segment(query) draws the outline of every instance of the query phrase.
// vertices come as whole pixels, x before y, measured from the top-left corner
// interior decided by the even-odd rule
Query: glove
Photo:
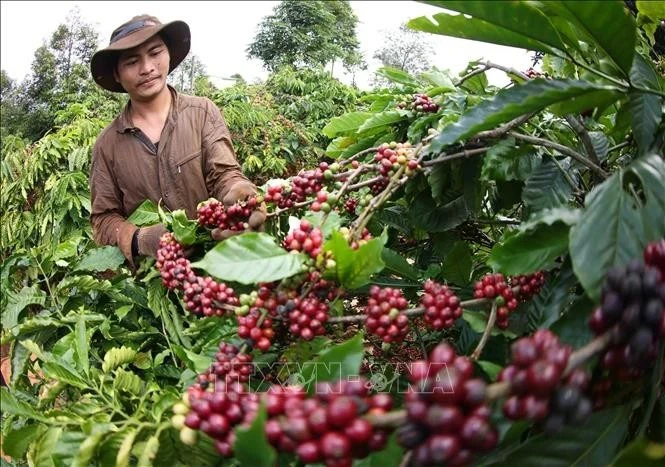
[[[252,183],[242,181],[233,185],[222,201],[227,208],[242,200],[243,201],[252,196],[256,196],[257,192],[256,188]],[[248,223],[250,231],[263,231],[266,218],[267,209],[265,203],[261,203],[252,213],[248,219]],[[211,233],[212,238],[217,241],[223,240],[237,234],[242,233],[242,231],[238,231],[214,229]]]
[[[157,224],[148,227],[144,227],[139,229],[137,234],[138,250],[139,255],[155,257],[158,249],[161,236],[168,231],[163,224]]]

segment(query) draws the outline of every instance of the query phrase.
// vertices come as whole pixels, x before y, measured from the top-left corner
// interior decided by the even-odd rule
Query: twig
[[[503,71],[508,74],[513,74],[518,76],[526,80],[530,79],[527,75],[520,71],[513,68],[500,65],[489,61],[483,63],[484,67],[497,69]]]
[[[478,68],[461,77],[456,83],[454,83],[456,87],[460,87],[464,82],[471,78],[488,70],[490,68],[486,65],[483,66]]]
[[[295,209],[307,206],[311,204],[315,201],[314,197],[313,199],[305,201],[299,203],[295,203],[292,207],[288,208],[278,208],[274,211],[266,215],[268,218],[276,216],[291,209]]]
[[[623,142],[609,148],[607,152],[608,152],[608,154],[614,151],[630,145],[630,142]]]
[[[481,132],[477,133],[473,138],[488,139],[494,139],[502,137],[513,129],[525,123],[532,117],[537,113],[533,112],[531,113],[525,114],[512,120],[501,126],[495,129]]]
[[[569,115],[563,116],[580,139],[591,161],[597,165],[600,165],[600,161],[589,135],[589,134],[584,126],[574,115]]]
[[[424,167],[428,167],[458,159],[464,158],[468,158],[475,155],[482,154],[486,152],[491,148],[485,146],[484,148],[470,149],[448,155],[440,156],[436,158],[427,161],[423,161],[421,165]]]
[[[549,140],[519,133],[511,131],[507,134],[515,138],[538,146],[549,147],[556,150],[561,153],[569,156],[588,168],[598,175],[603,178],[607,178],[608,174],[600,167],[581,154],[568,147]]]
[[[340,166],[343,166],[348,164],[354,160],[367,154],[378,151],[379,147],[373,147],[360,151],[347,159],[339,162]]]
[[[497,303],[493,302],[489,317],[485,329],[478,345],[469,358],[473,361],[477,361],[479,358],[485,346],[496,321],[497,309]]]
[[[411,459],[413,452],[414,451],[407,451],[403,457],[399,467],[408,467],[410,464]]]

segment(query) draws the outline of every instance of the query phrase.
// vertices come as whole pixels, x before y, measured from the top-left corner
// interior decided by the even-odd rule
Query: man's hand
[[[162,223],[147,227],[143,227],[138,230],[138,253],[143,256],[145,255],[155,257],[158,249],[161,236],[168,231]]]
[[[257,195],[257,191],[255,186],[248,182],[240,182],[233,185],[222,201],[226,208],[230,207],[239,201],[245,201],[246,199]],[[264,202],[257,206],[248,219],[249,231],[263,231],[266,218],[267,209]],[[242,231],[238,231],[214,229],[211,233],[211,237],[217,241],[223,240],[232,236],[242,233]]]

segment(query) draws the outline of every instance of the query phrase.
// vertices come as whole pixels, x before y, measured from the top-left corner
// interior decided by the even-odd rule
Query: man
[[[90,181],[92,210],[91,217],[93,236],[98,244],[117,245],[133,268],[138,256],[155,256],[160,237],[166,230],[162,224],[138,228],[126,219],[146,198],[171,210],[184,209],[189,218],[195,218],[197,204],[211,197],[219,199],[227,206],[256,194],[256,187],[242,174],[225,122],[219,109],[209,99],[180,94],[166,83],[168,74],[174,70],[188,54],[190,47],[190,30],[186,23],[178,21],[163,24],[154,16],[142,15],[133,18],[112,32],[109,46],[95,53],[91,61],[91,72],[96,83],[108,91],[128,93],[129,101],[122,112],[98,137],[93,150]],[[249,219],[250,229],[260,229],[265,220],[265,209],[262,205]],[[232,232],[215,230],[212,235],[218,240],[228,237]]]

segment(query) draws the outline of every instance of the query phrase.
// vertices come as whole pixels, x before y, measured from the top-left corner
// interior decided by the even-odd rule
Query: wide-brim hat
[[[163,24],[155,17],[147,15],[136,16],[113,31],[109,45],[105,48],[96,52],[91,59],[91,71],[94,81],[103,88],[113,92],[126,92],[114,77],[114,72],[118,58],[122,52],[140,45],[159,33],[168,47],[170,58],[169,74],[175,69],[189,53],[191,42],[190,27],[183,21],[174,21]]]

